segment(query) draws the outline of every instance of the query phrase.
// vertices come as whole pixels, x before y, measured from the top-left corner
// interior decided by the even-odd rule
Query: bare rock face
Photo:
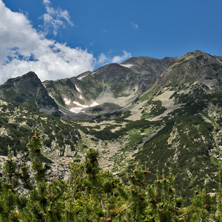
[[[40,111],[49,114],[56,116],[61,116],[58,106],[55,102],[49,95],[47,91],[36,74],[34,72],[30,72],[20,77],[10,79],[4,84],[0,86],[0,97],[5,100],[18,104],[28,104]]]
[[[51,163],[47,163],[48,169],[46,172],[46,179],[47,181],[51,181],[54,179],[62,179],[66,180],[70,179],[69,162],[70,162],[74,161],[71,159],[70,158],[68,162],[67,159],[60,159],[60,161],[56,161]],[[3,181],[5,179],[4,176],[4,165],[7,159],[7,157],[5,156],[0,156],[0,163],[1,161],[0,170],[0,177],[3,177]],[[31,163],[30,161],[26,161],[26,165],[27,167],[28,165],[29,169],[30,180],[34,183],[34,177],[33,175],[34,173],[31,167]],[[24,194],[24,195],[28,194],[28,191],[27,190],[23,188],[21,181],[19,180],[18,190],[19,194]],[[15,161],[19,166],[23,166],[23,159],[17,157],[13,157],[13,161]]]

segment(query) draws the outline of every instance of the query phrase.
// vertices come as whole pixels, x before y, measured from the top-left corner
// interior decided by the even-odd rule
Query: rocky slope
[[[0,149],[0,155],[7,155],[8,151],[8,147],[9,145],[12,149],[14,156],[21,158],[26,157],[28,153],[28,150],[26,146],[28,142],[28,137],[34,135],[35,128],[41,135],[43,144],[43,154],[47,160],[52,161],[56,160],[59,158],[63,159],[64,158],[71,159],[76,156],[79,156],[78,152],[79,148],[83,149],[81,145],[81,136],[74,126],[69,122],[63,121],[62,119],[58,118],[48,115],[39,113],[34,110],[29,106],[25,105],[20,105],[16,106],[13,104],[0,99]]]
[[[176,177],[175,184],[185,196],[192,194],[191,190],[198,184],[205,183],[208,189],[212,190],[216,185],[218,166],[222,145],[222,90],[222,62],[221,57],[209,55],[200,51],[190,52],[179,58],[166,58],[161,60],[145,57],[131,58],[121,64],[109,64],[93,72],[86,72],[77,77],[55,81],[45,81],[43,85],[63,113],[63,117],[69,121],[40,114],[30,112],[30,120],[34,119],[38,120],[29,127],[39,126],[45,137],[44,143],[53,138],[56,143],[58,133],[60,140],[58,145],[51,141],[44,149],[47,158],[52,160],[62,158],[68,153],[70,157],[77,156],[80,161],[84,155],[84,148],[98,148],[101,154],[100,162],[102,167],[122,176],[137,164],[143,166],[146,162],[154,176],[159,171],[166,170],[166,174],[171,170]],[[30,132],[25,130],[28,123],[26,114],[19,114],[20,119],[15,119],[20,111],[8,102],[1,109],[6,118],[1,120],[5,127],[1,131],[2,139],[7,138],[6,132],[10,135],[4,144],[8,143],[16,148],[17,143],[9,143],[16,138],[16,131],[7,127],[22,128],[26,134]],[[69,133],[74,129],[78,132],[75,136]],[[68,143],[75,137],[76,143]],[[9,121],[14,121],[12,127]],[[12,101],[15,97],[9,97]],[[82,120],[71,120],[81,118]],[[44,128],[49,125],[48,130]],[[7,153],[6,149],[2,154]],[[10,132],[14,132],[13,136]]]
[[[176,181],[177,186],[183,188],[184,192],[203,181],[209,187],[214,187],[217,173],[217,161],[222,148],[221,127],[222,95],[221,89],[222,85],[222,63],[218,58],[196,50],[195,52],[186,54],[176,63],[160,75],[152,88],[143,95],[138,103],[143,104],[142,109],[142,117],[153,122],[159,122],[163,127],[153,138],[145,142],[142,148],[134,156],[132,163],[138,162],[143,163],[147,161],[150,168],[153,171],[165,169],[170,170],[176,175]]]
[[[12,102],[16,104],[28,104],[42,112],[56,116],[61,116],[58,105],[56,103],[49,95],[48,92],[42,84],[40,80],[37,75],[33,72],[30,72],[20,77],[10,79],[4,84],[0,86],[0,98]]]
[[[157,59],[146,57],[133,57],[121,64],[109,64],[100,68],[93,72],[86,72],[76,77],[54,81],[47,81],[43,83],[50,94],[60,106],[64,109],[63,111],[70,117],[75,119],[94,118],[98,115],[117,111],[133,101],[139,95],[149,89],[156,80],[157,76],[158,76],[178,60],[178,58],[171,58]],[[96,110],[91,108],[97,106]]]
[[[142,166],[146,161],[148,166],[155,176],[156,170],[162,171],[164,168],[167,172],[172,171],[176,176],[175,184],[182,189],[184,195],[192,195],[189,190],[198,184],[205,183],[209,189],[215,187],[217,178],[218,164],[222,147],[221,113],[222,109],[222,65],[221,60],[211,55],[198,51],[192,53],[188,53],[182,57],[173,65],[163,72],[149,90],[147,91],[131,104],[125,108],[125,112],[114,120],[104,121],[97,121],[93,124],[84,124],[88,127],[84,130],[89,146],[97,146],[101,151],[103,167],[111,170],[114,172],[119,172],[131,169],[138,163]]]

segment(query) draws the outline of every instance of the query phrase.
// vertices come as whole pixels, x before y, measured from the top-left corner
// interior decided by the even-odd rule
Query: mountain
[[[14,156],[20,158],[26,158],[28,151],[26,145],[28,141],[28,136],[33,136],[35,129],[41,134],[43,144],[43,148],[42,152],[44,155],[46,160],[50,162],[55,161],[59,158],[62,163],[65,160],[70,161],[73,157],[77,156],[78,151],[78,147],[80,147],[81,141],[81,136],[73,123],[64,121],[60,118],[38,112],[34,109],[27,105],[15,105],[9,102],[0,99],[0,113],[1,111],[0,120],[0,155],[6,156],[8,152],[8,147],[9,145],[12,149]]]
[[[158,169],[170,170],[176,175],[176,179],[175,183],[188,195],[188,190],[203,182],[209,187],[214,187],[217,179],[217,161],[220,156],[220,151],[222,147],[221,113],[222,107],[222,64],[221,60],[214,56],[198,51],[185,54],[181,59],[160,75],[155,83],[147,92],[140,97],[139,104],[143,103],[141,114],[143,118],[152,122],[158,122],[161,126],[152,138],[147,140],[134,156],[132,166],[136,162],[144,163],[146,160],[150,169],[155,172]]]
[[[22,127],[29,123],[25,121],[25,114],[18,115],[23,119],[14,121],[14,131],[10,124],[11,118],[18,111],[8,112],[15,107],[21,107],[23,103],[33,104],[37,97],[38,88],[46,92],[44,101],[53,106],[56,110],[61,111],[62,118],[56,118],[35,112],[30,110],[30,119],[35,118],[40,121],[33,122],[32,127],[40,128],[47,140],[54,138],[47,146],[47,158],[51,160],[64,158],[57,152],[66,153],[67,145],[76,149],[69,149],[71,157],[77,156],[79,161],[83,157],[86,148],[98,148],[101,154],[100,163],[103,168],[120,175],[124,180],[124,175],[138,165],[142,167],[145,163],[152,172],[151,179],[160,171],[165,170],[166,175],[170,171],[176,176],[175,183],[185,197],[193,194],[189,191],[199,184],[206,184],[208,190],[212,191],[217,185],[217,175],[222,145],[222,60],[220,56],[213,56],[200,51],[194,51],[177,58],[156,59],[147,57],[134,57],[129,59],[121,64],[108,64],[92,72],[86,72],[76,77],[54,81],[38,82],[38,87],[29,88],[35,78],[29,78],[25,75],[8,81],[0,87],[0,94],[7,104],[0,110],[4,110],[4,129],[0,130],[0,134],[3,139],[7,137],[3,132],[8,132],[9,138],[17,139],[15,134],[19,134],[19,127],[23,123]],[[73,145],[69,143],[73,135],[68,134],[74,130],[79,133]],[[36,101],[33,106],[40,111],[44,111],[44,104]],[[56,140],[56,134],[59,134],[60,145],[55,145]],[[24,90],[23,83],[32,93],[28,94]],[[50,126],[45,130],[47,124],[46,119],[50,119]]]
[[[177,61],[179,58],[171,58],[157,59],[146,57],[133,57],[121,64],[109,64],[102,67],[93,72],[86,72],[76,77],[54,81],[45,81],[43,84],[54,99],[64,110],[63,111],[69,116],[76,119],[90,118],[94,118],[99,115],[104,114],[110,107],[112,112],[120,110],[123,107],[130,103],[139,95],[149,89],[156,80],[157,76],[159,75]],[[95,109],[91,108],[99,105],[99,107]],[[73,116],[68,110],[75,113]]]
[[[20,77],[10,79],[4,84],[0,86],[0,97],[3,99],[16,104],[28,104],[42,112],[56,116],[61,116],[58,105],[55,102],[49,95],[47,91],[36,74],[34,72],[30,72]]]
[[[190,52],[186,54],[175,64],[171,68],[171,69],[166,71],[166,73],[162,73],[157,85],[166,86],[169,82],[173,87],[177,87],[177,90],[185,84],[187,86],[192,84],[205,86],[206,90],[211,90],[211,88],[214,90],[221,90],[221,69],[222,61],[216,57],[210,55],[197,50],[194,53]]]

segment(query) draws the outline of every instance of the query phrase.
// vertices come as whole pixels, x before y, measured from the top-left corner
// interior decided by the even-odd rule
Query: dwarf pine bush
[[[86,154],[84,163],[70,162],[70,178],[66,180],[54,178],[49,181],[46,173],[49,168],[46,164],[43,164],[41,151],[42,139],[36,134],[29,139],[27,146],[31,162],[31,166],[27,166],[25,161],[20,165],[14,160],[10,149],[9,150],[8,158],[4,164],[3,174],[0,179],[0,221],[19,222],[36,222],[40,221],[45,222],[69,222],[73,221],[78,222],[95,222],[99,221],[128,222],[140,222],[144,221],[151,222],[206,221],[221,221],[222,215],[222,170],[219,171],[219,187],[214,202],[211,196],[207,193],[205,188],[201,190],[197,187],[190,205],[185,207],[183,204],[183,200],[177,193],[174,187],[174,178],[173,174],[165,175],[165,171],[157,173],[155,181],[150,181],[150,172],[146,163],[144,168],[138,167],[132,170],[128,176],[128,184],[124,184],[120,179],[115,177],[109,172],[102,170],[99,165],[98,158],[99,154],[98,150],[93,149],[89,149]],[[18,191],[23,189],[23,194]]]

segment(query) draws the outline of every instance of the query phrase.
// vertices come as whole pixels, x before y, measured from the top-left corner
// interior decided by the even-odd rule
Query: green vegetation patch
[[[111,130],[116,128],[117,125],[111,125],[106,127],[101,131],[97,131],[92,128],[94,127],[87,127],[89,128],[88,130],[79,126],[79,127],[83,129],[84,132],[93,135],[99,139],[104,140],[111,140],[116,139],[125,135],[131,130],[136,129],[146,129],[152,127],[150,126],[155,126],[160,124],[157,122],[149,122],[151,121],[140,119],[142,120],[132,121],[125,121],[126,125],[119,130],[114,132],[111,131]]]
[[[204,121],[200,115],[195,115],[187,115],[179,116],[174,120],[166,122],[166,126],[161,130],[152,138],[146,143],[145,143],[143,148],[135,155],[135,159],[129,168],[135,167],[136,162],[142,164],[146,162],[148,163],[148,167],[152,173],[152,178],[154,178],[157,170],[162,171],[163,169],[167,171],[172,171],[175,176],[175,184],[178,189],[181,190],[183,196],[190,196],[190,189],[193,189],[197,185],[204,182],[204,174],[209,175],[208,185],[210,190],[216,187],[216,177],[217,167],[215,164],[215,159],[212,159],[210,155],[210,151],[214,146],[213,141],[213,132],[214,126],[210,123]],[[196,180],[191,180],[189,176],[188,169],[192,176]]]
[[[162,102],[160,101],[151,101],[147,103],[148,106],[152,105],[153,106],[151,110],[149,111],[151,112],[147,112],[143,110],[143,114],[142,119],[149,119],[149,118],[157,116],[162,114],[167,110],[166,108],[162,106]]]
[[[43,136],[43,142],[46,147],[51,148],[52,146],[52,142],[53,140],[56,149],[65,150],[65,145],[69,145],[71,150],[75,150],[77,146],[80,136],[78,132],[75,127],[71,123],[49,115],[34,112],[30,106],[23,105],[15,106],[10,103],[7,105],[0,106],[1,112],[0,118],[1,128],[2,131],[0,135],[0,155],[7,155],[8,151],[8,144],[16,156],[18,152],[21,153],[26,153],[27,151],[26,142],[27,144],[27,135],[33,134],[33,130],[36,128]]]

